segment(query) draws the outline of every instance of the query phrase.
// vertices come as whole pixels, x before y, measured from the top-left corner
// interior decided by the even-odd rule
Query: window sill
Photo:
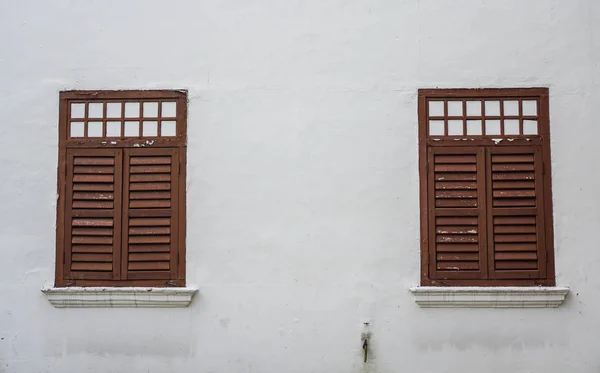
[[[569,287],[412,287],[410,291],[414,295],[415,301],[421,308],[555,308],[561,305],[564,301],[569,290]]]
[[[41,289],[47,297],[49,302],[56,308],[183,308],[189,305],[194,295],[199,290],[194,288],[165,288],[143,287],[69,287],[59,288],[54,287]]]

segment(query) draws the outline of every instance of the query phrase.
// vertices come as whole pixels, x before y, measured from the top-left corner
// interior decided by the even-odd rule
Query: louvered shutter
[[[148,279],[171,280],[177,279],[179,233],[179,202],[179,148],[155,148],[153,149],[126,149],[124,159],[123,237],[122,246],[123,279],[135,280]]]
[[[515,147],[492,147],[488,149],[487,160],[488,216],[488,237],[490,277],[496,279],[529,279],[546,278],[546,263],[544,209],[543,159],[540,147]]]
[[[428,148],[428,163],[427,167],[428,183],[429,270],[432,279],[463,279],[484,278],[487,274],[487,260],[485,246],[485,217],[486,213],[485,184],[485,154],[483,148],[455,148]]]
[[[122,149],[72,149],[67,151],[65,199],[64,280],[114,280],[120,278],[120,233],[121,217],[120,213],[122,178]]]

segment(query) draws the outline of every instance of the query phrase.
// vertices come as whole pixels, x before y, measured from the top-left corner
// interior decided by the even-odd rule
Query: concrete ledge
[[[54,307],[61,308],[180,308],[187,307],[191,302],[192,298],[199,289],[189,288],[165,288],[143,287],[71,287],[57,288],[43,288],[42,291],[47,297],[49,301]]]
[[[564,301],[569,290],[569,287],[413,287],[409,289],[414,296],[415,301],[420,307],[427,308],[554,308],[560,306]]]

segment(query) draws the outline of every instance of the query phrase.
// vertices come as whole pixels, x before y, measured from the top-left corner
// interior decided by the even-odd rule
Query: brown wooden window
[[[548,90],[543,88],[525,89],[425,89],[419,91],[419,120],[421,239],[422,285],[471,285],[475,286],[528,285],[554,285],[553,231],[550,162]]]
[[[186,93],[178,91],[69,91],[60,93],[57,239],[56,286],[185,286],[185,215]]]

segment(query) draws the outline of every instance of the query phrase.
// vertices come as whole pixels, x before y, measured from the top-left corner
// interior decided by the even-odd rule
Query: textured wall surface
[[[600,366],[597,341],[600,328],[600,252],[597,241],[600,220],[598,142],[600,3],[596,0],[256,0],[15,1],[0,0],[0,194],[3,198],[0,231],[0,372],[258,372],[262,373],[447,372],[456,373],[597,372]],[[550,88],[557,284],[572,287],[566,303],[558,309],[418,309],[407,289],[419,280],[419,229],[416,89],[427,87],[521,87],[546,86]],[[201,289],[190,307],[183,309],[54,309],[39,289],[52,283],[54,274],[58,92],[67,89],[132,89],[177,88],[189,90],[188,209],[187,257],[188,283]],[[364,321],[371,322],[373,352],[369,364],[362,364],[360,335]]]

